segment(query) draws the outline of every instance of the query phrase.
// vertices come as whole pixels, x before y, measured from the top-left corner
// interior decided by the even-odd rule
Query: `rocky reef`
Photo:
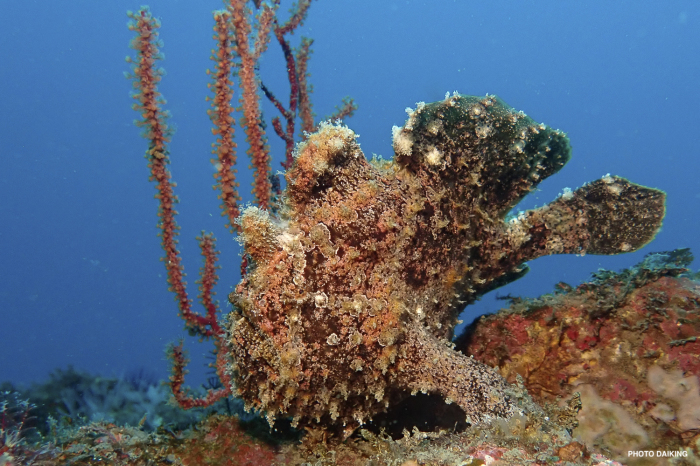
[[[509,395],[509,385],[497,371],[453,349],[451,339],[460,311],[481,294],[523,276],[527,269],[524,262],[544,255],[562,253],[612,254],[636,250],[652,240],[664,216],[664,193],[609,175],[573,191],[567,190],[551,204],[508,218],[509,211],[542,180],[558,171],[570,159],[570,145],[564,133],[535,122],[493,96],[476,97],[453,94],[439,102],[417,105],[402,128],[394,127],[394,160],[367,160],[356,141],[356,134],[345,126],[325,124],[296,148],[294,165],[286,174],[287,185],[277,217],[251,206],[240,217],[242,242],[251,267],[229,298],[234,307],[228,319],[228,344],[235,381],[234,391],[249,407],[265,412],[271,424],[277,416],[292,418],[295,425],[342,430],[346,436],[390,405],[418,392],[435,394],[463,409],[469,424],[519,415],[523,408],[517,398]]]
[[[135,427],[101,423],[93,423],[75,430],[59,440],[59,447],[34,462],[20,464],[45,465],[68,464],[76,466],[103,464],[119,466],[225,465],[260,466],[264,465],[325,466],[400,466],[449,466],[520,465],[541,464],[567,466],[622,466],[597,453],[589,452],[584,445],[574,441],[563,427],[545,419],[521,418],[514,417],[488,429],[473,428],[471,433],[426,433],[415,430],[398,439],[394,439],[362,430],[362,434],[334,446],[316,444],[312,450],[297,442],[263,435],[260,426],[241,422],[234,417],[215,415],[202,420],[195,428],[184,431],[161,431],[149,433]]]
[[[698,276],[685,268],[693,259],[689,249],[647,255],[640,264],[618,273],[598,271],[591,281],[574,288],[561,283],[556,293],[533,299],[515,300],[511,306],[493,315],[480,317],[458,340],[457,348],[494,367],[509,381],[521,379],[535,400],[543,405],[580,396],[582,407],[578,414],[578,425],[572,434],[590,449],[634,466],[700,463],[700,296]],[[630,456],[628,451],[652,451],[654,456]]]

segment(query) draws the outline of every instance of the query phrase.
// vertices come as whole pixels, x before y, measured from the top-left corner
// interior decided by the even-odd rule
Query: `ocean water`
[[[444,98],[445,93],[494,94],[536,120],[567,132],[573,147],[573,158],[563,170],[541,184],[521,205],[522,209],[549,202],[566,187],[574,188],[609,173],[667,191],[667,216],[659,236],[642,251],[618,256],[556,256],[533,260],[528,276],[487,296],[464,312],[465,322],[501,307],[496,295],[536,296],[551,291],[559,280],[576,286],[599,268],[618,269],[636,264],[645,253],[689,246],[699,253],[700,209],[700,3],[693,1],[460,1],[320,0],[313,3],[305,25],[295,34],[315,38],[310,66],[314,108],[319,118],[329,114],[345,95],[353,97],[360,108],[347,124],[356,131],[365,154],[391,155],[391,127],[405,122],[405,108]],[[52,370],[69,366],[99,374],[120,376],[141,369],[164,379],[169,369],[163,353],[167,344],[185,336],[172,295],[167,290],[156,226],[156,201],[143,154],[147,143],[133,124],[131,83],[123,77],[132,33],[126,29],[126,11],[141,5],[127,2],[3,0],[0,4],[0,380],[21,384],[43,381]],[[219,1],[158,0],[150,3],[153,14],[162,20],[166,75],[161,86],[176,130],[171,146],[172,170],[179,196],[180,245],[193,299],[200,259],[195,237],[203,230],[215,232],[221,252],[219,294],[223,310],[229,309],[225,297],[239,279],[239,248],[220,216],[210,165],[211,123],[206,115],[212,34],[212,10],[222,7]],[[282,55],[274,42],[259,64],[263,80],[285,101],[288,92]],[[208,345],[187,338],[186,346],[193,360],[189,382],[194,386],[205,380]],[[251,179],[243,150],[239,155],[241,190],[247,197]],[[269,130],[275,169],[280,169],[282,145]],[[266,104],[268,118],[276,111]]]

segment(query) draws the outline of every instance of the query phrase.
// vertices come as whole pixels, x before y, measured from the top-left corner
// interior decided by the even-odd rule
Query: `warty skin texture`
[[[251,270],[229,297],[235,309],[229,316],[228,341],[236,392],[249,407],[265,412],[271,424],[276,416],[293,417],[293,425],[341,428],[346,435],[394,403],[416,392],[437,394],[461,407],[472,424],[519,413],[518,403],[506,394],[507,383],[492,369],[452,349],[453,330],[462,309],[480,295],[525,274],[524,262],[544,255],[559,253],[614,254],[638,249],[653,238],[664,215],[664,193],[610,175],[565,194],[548,205],[506,220],[507,213],[543,179],[559,170],[571,157],[567,136],[534,121],[495,98],[453,95],[439,102],[417,105],[402,128],[394,128],[394,160],[367,160],[348,127],[326,124],[297,147],[295,163],[286,175],[288,185],[278,219],[252,206],[243,213],[241,240],[252,263]]]

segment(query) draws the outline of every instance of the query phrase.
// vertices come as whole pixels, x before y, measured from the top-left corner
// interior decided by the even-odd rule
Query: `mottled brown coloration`
[[[450,339],[460,310],[482,293],[516,279],[524,273],[523,261],[554,253],[613,253],[636,250],[652,239],[664,214],[664,194],[609,176],[563,195],[551,204],[506,221],[506,215],[539,181],[559,170],[570,157],[570,147],[564,134],[539,124],[495,98],[453,95],[440,102],[417,105],[402,128],[394,128],[394,161],[367,161],[349,128],[325,124],[297,148],[294,167],[286,174],[288,186],[279,220],[252,206],[241,216],[242,241],[255,266],[229,297],[234,306],[228,329],[237,392],[250,407],[266,412],[270,422],[278,415],[293,417],[296,424],[344,425],[346,434],[398,400],[417,392],[433,393],[459,405],[472,423],[511,416],[520,409],[505,393],[507,384],[494,370],[452,349]]]

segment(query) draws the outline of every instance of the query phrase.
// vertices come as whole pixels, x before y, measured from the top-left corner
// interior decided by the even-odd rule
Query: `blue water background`
[[[551,291],[557,281],[579,284],[600,267],[617,269],[635,264],[645,253],[689,246],[699,253],[700,201],[700,1],[407,1],[315,1],[300,33],[315,38],[311,63],[314,110],[320,116],[329,115],[344,95],[352,96],[361,108],[348,123],[359,135],[364,153],[391,156],[391,126],[404,123],[406,106],[442,99],[447,91],[479,95],[493,93],[537,120],[567,132],[574,148],[573,159],[561,172],[544,182],[520,207],[543,205],[563,190],[612,173],[668,192],[667,217],[658,238],[641,252],[611,257],[552,256],[531,262],[529,276],[484,298],[465,312],[465,320],[499,308],[495,293],[534,296]],[[156,228],[156,202],[143,155],[146,144],[134,126],[124,56],[131,53],[125,12],[140,5],[120,0],[29,1],[5,0],[0,5],[0,379],[21,383],[43,380],[52,369],[69,366],[106,375],[121,375],[140,368],[166,378],[165,345],[185,335],[172,295],[167,290]],[[162,19],[166,76],[161,86],[177,130],[171,146],[172,170],[180,200],[181,249],[193,299],[200,260],[195,237],[202,230],[215,232],[222,252],[219,297],[226,311],[225,296],[238,280],[239,249],[220,217],[210,165],[211,124],[206,114],[209,55],[213,44],[211,11],[222,6],[218,0],[192,1],[151,1],[152,12]],[[261,63],[263,79],[285,101],[288,93],[279,46],[273,42]],[[194,360],[189,381],[196,385],[204,380],[207,346],[190,339],[185,343]],[[251,181],[244,153],[240,153],[241,184],[246,195]],[[281,146],[271,130],[270,140],[279,166]],[[266,104],[268,118],[276,113]]]

